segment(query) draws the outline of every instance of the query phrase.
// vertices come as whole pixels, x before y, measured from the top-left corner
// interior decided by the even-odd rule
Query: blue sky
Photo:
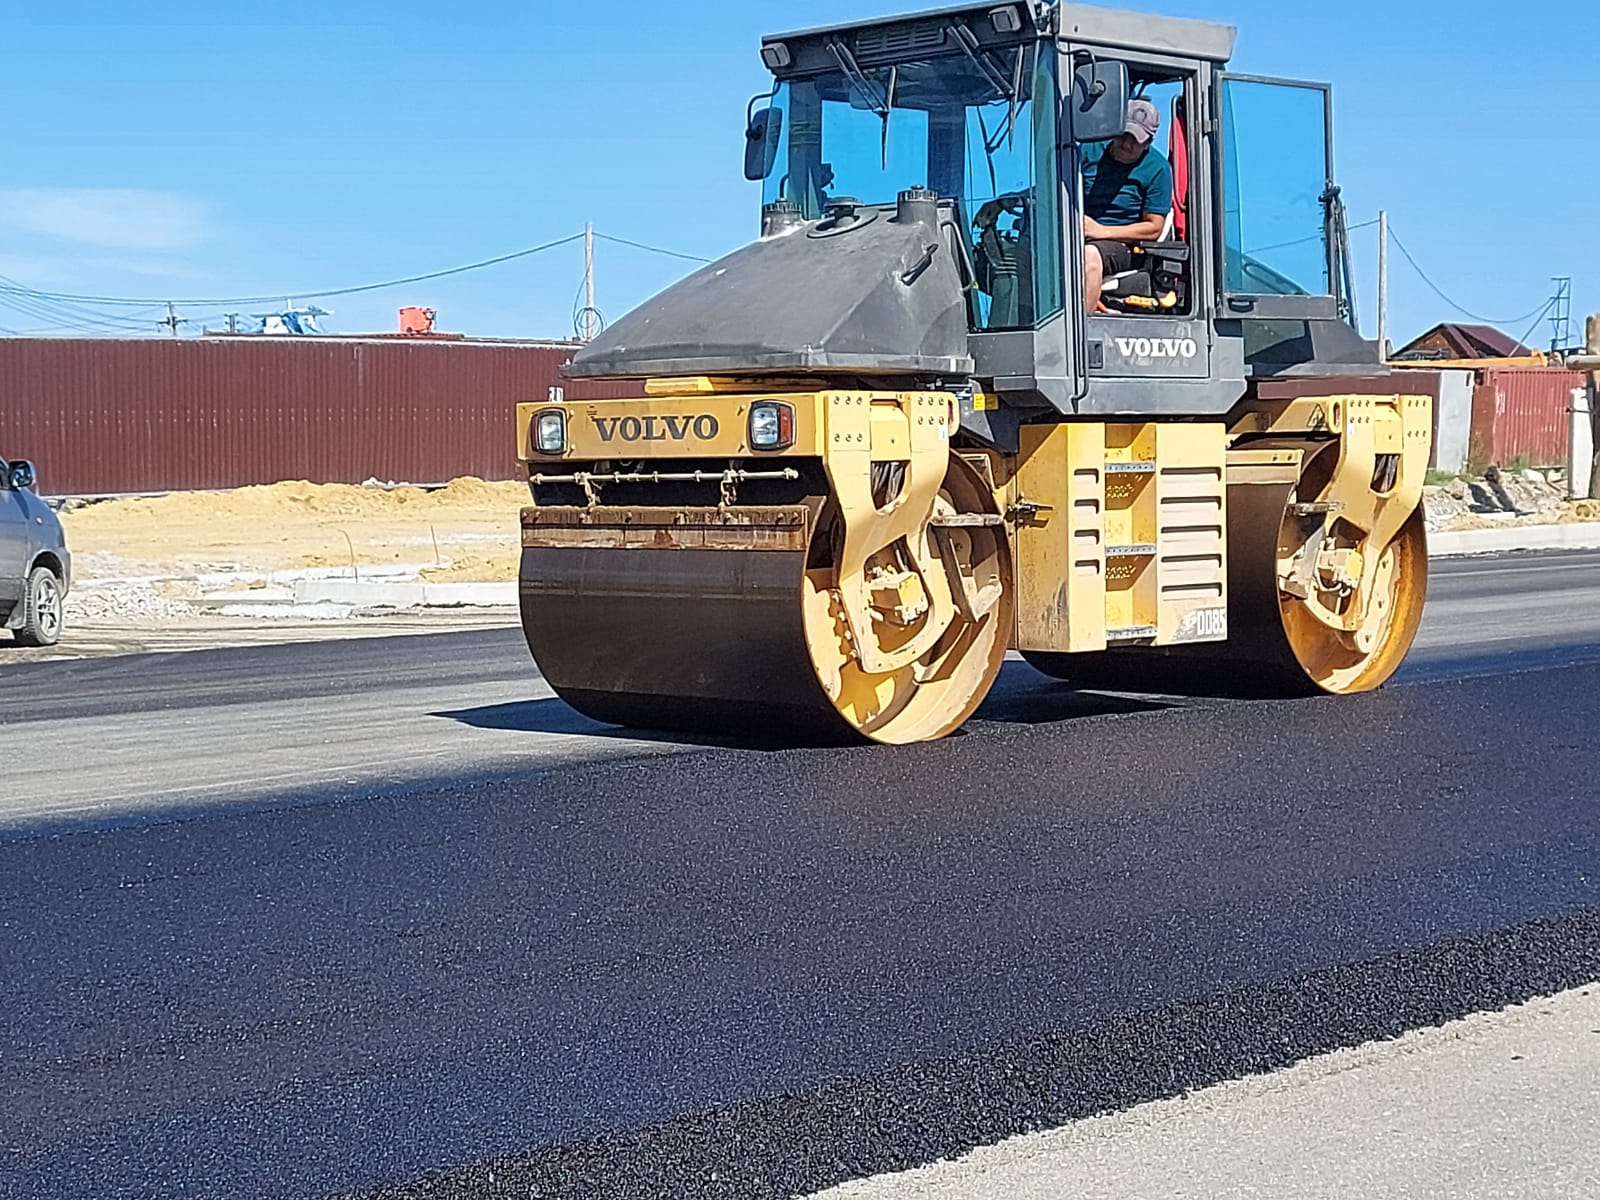
[[[603,5],[527,0],[414,5],[360,1],[266,9],[180,2],[164,9],[84,0],[68,5],[8,4],[0,80],[5,130],[0,166],[0,273],[38,289],[147,298],[296,294],[442,269],[571,235],[591,219],[600,232],[710,258],[751,238],[760,194],[740,173],[744,104],[765,78],[756,51],[762,33],[892,13],[893,0],[816,0],[807,6],[613,0]],[[1124,6],[1229,21],[1242,29],[1235,70],[1334,82],[1339,172],[1354,223],[1388,208],[1396,231],[1445,293],[1484,316],[1508,318],[1540,307],[1556,274],[1574,275],[1573,322],[1600,308],[1600,167],[1586,161],[1594,61],[1578,35],[1588,5],[1561,0],[1514,12],[1484,2],[1296,4],[1225,0],[1204,4],[1127,2]],[[496,336],[568,336],[583,266],[579,244],[463,276],[326,302],[336,331],[391,330],[400,304],[433,305],[442,328]],[[613,320],[693,265],[604,242],[598,253],[598,306]],[[1396,254],[1392,264],[1392,334],[1397,342],[1452,314]],[[1372,332],[1375,230],[1355,233],[1364,322]],[[41,329],[48,320],[0,308],[0,328]],[[181,311],[196,324],[229,308],[272,307],[196,305]]]

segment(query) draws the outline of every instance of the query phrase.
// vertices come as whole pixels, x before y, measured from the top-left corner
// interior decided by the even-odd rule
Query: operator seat
[[[1139,265],[1122,272],[1106,277],[1102,286],[1102,296],[1114,299],[1133,297],[1148,297],[1152,295],[1152,281],[1147,266]],[[1132,248],[1136,258],[1145,254],[1147,245],[1151,247],[1172,243],[1175,230],[1174,214],[1169,212],[1160,237],[1156,243],[1135,243]]]

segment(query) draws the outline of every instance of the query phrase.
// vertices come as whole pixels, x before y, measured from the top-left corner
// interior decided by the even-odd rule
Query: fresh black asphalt
[[[1577,983],[1600,975],[1600,813],[1593,781],[1600,675],[1591,648],[1545,647],[1533,668],[1454,679],[1436,663],[1409,685],[1335,702],[1155,705],[1101,702],[1008,669],[1009,687],[967,734],[926,747],[772,751],[718,747],[144,826],[12,838],[0,849],[0,1195],[21,1197],[596,1196],[781,1196],[956,1151],[971,1145]],[[381,644],[322,645],[313,688],[384,669]],[[177,682],[141,698],[143,658],[128,667],[121,704],[176,702]],[[220,703],[248,685],[218,681]]]
[[[290,644],[6,665],[0,672],[0,726],[156,710],[265,703],[364,692],[404,692],[410,688],[536,678],[519,629],[493,628],[459,633]],[[1506,555],[1434,562],[1428,612],[1487,611],[1465,643],[1427,645],[1428,625],[1399,675],[1401,683],[1503,673],[1600,660],[1600,621],[1592,613],[1600,570],[1600,551]],[[986,705],[982,716],[1010,720],[1047,720],[1088,710],[1058,692],[1041,699],[1035,672],[1008,669]],[[532,721],[560,732],[592,729],[594,723],[573,719],[566,707],[553,702],[534,712],[477,714],[476,720]],[[1558,622],[1519,619],[1517,598],[1535,594],[1570,598],[1569,619]]]

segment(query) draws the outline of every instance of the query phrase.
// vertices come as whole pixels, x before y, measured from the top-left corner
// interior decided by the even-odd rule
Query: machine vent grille
[[[862,63],[896,57],[910,53],[937,50],[943,47],[946,35],[945,27],[937,24],[899,25],[863,30],[855,36],[855,54]]]

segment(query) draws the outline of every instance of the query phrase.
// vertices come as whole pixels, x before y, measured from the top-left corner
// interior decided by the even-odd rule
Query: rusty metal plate
[[[526,507],[521,512],[523,548],[575,548],[806,551],[811,536],[811,509],[804,505],[785,506],[737,506],[722,508],[583,507],[579,506]]]

